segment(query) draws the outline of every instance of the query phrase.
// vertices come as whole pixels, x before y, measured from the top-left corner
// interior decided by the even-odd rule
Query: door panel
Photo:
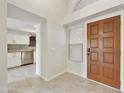
[[[90,23],[87,25],[88,33],[88,67],[88,78],[104,83],[116,88],[120,88],[120,16],[115,16],[117,17],[114,17],[102,20],[95,22]]]

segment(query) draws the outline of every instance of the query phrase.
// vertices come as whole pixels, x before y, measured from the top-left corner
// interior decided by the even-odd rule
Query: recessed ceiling
[[[77,4],[74,10],[75,11],[76,11],[89,5],[94,3],[95,2],[99,1],[97,0],[80,0]]]

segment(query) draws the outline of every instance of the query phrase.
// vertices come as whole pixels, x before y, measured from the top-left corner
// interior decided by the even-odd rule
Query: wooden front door
[[[90,23],[87,25],[88,33],[88,67],[88,78],[94,80],[111,86],[116,88],[120,88],[120,16],[115,16],[117,17],[114,17],[102,20],[95,22]]]

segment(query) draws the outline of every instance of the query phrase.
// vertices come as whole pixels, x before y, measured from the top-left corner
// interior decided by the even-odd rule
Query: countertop
[[[8,53],[18,52],[22,52],[31,51],[35,51],[37,49],[34,47],[28,47],[28,48],[16,49],[10,49],[9,48]]]

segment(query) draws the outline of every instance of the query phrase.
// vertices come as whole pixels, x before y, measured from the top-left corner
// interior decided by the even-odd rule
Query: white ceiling
[[[26,32],[32,33],[30,32],[35,33],[36,33],[37,27],[36,27],[39,23],[40,25],[41,20],[43,20],[43,19],[31,13],[17,7],[13,5],[8,3],[7,6],[7,11],[8,9],[7,14],[8,18],[7,19],[7,23],[8,31],[11,32],[9,31],[14,32],[15,30],[15,32],[19,31],[17,32],[23,31],[21,32],[25,32],[28,33]]]
[[[7,13],[8,17],[7,22],[8,29],[20,30],[27,31],[35,32],[36,28],[34,27],[42,21],[40,20],[44,20],[43,19],[35,15],[28,12],[13,5],[9,3],[8,2],[7,9],[8,10]],[[86,7],[86,6],[95,2],[99,0],[77,0],[79,1],[75,0],[77,1],[74,7],[74,11],[75,11],[81,8]],[[73,1],[74,0],[65,0],[65,3],[69,4],[69,3]]]
[[[99,1],[97,0],[80,0],[77,4],[74,10],[75,11],[85,7],[91,4],[94,4],[92,3]]]
[[[19,19],[20,20],[32,22],[40,23],[43,19],[40,17],[36,15],[22,9],[17,7],[16,6],[9,3],[7,5],[7,16],[10,18]]]
[[[35,23],[31,22],[25,21],[17,19],[11,18],[7,18],[7,25],[8,29],[12,29],[22,31],[20,30],[25,31],[35,32],[37,28],[36,27],[37,24],[34,22]]]

